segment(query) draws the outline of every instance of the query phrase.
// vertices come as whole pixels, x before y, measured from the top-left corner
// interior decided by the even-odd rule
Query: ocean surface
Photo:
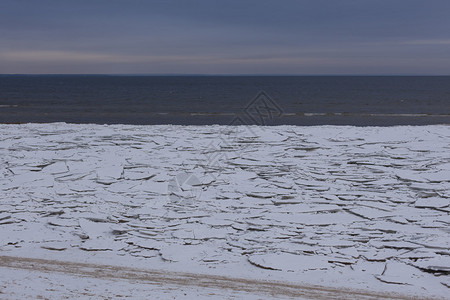
[[[286,124],[295,125],[375,125],[379,126],[402,125],[450,124],[450,76],[262,76],[119,76],[97,75],[0,75],[0,123],[57,122],[111,124],[169,124],[192,125],[217,124],[272,125]]]

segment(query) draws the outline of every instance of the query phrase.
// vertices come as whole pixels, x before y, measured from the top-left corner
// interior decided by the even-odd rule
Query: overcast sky
[[[0,73],[23,73],[194,74],[423,74],[450,75],[450,0],[280,0],[276,1],[258,0],[163,0],[159,1],[119,0],[62,1],[58,0],[0,0]]]

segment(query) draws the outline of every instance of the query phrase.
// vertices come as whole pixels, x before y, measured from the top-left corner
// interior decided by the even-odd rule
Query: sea
[[[51,122],[117,124],[234,125],[341,125],[374,126],[450,124],[450,76],[157,76],[105,75],[0,75],[0,123],[47,123]]]

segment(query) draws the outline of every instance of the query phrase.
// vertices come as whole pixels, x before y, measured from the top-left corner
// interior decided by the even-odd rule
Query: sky
[[[228,74],[335,75],[361,74],[365,75],[392,74],[417,75],[450,75],[450,0],[222,0],[154,0],[82,0],[72,1],[50,0],[0,0],[0,74]]]

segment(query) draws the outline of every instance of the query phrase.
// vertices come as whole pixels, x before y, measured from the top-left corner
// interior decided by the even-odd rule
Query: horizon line
[[[373,76],[412,76],[435,77],[441,77],[450,76],[450,74],[404,74],[400,73],[390,74],[382,74],[384,73],[376,74],[308,74],[269,74],[271,73],[263,74],[257,74],[247,73],[241,74],[237,73],[227,74],[228,73],[223,74],[219,73],[215,74],[201,73],[0,73],[0,76],[169,76],[193,76],[191,77],[200,76],[206,76],[227,77],[236,76],[234,77],[243,76],[253,76],[255,77],[260,76],[262,77],[267,76],[271,76],[275,77],[278,76],[282,77],[295,76],[307,76],[311,77],[318,76],[328,76],[332,77],[333,76],[337,77],[354,76],[368,77]]]

